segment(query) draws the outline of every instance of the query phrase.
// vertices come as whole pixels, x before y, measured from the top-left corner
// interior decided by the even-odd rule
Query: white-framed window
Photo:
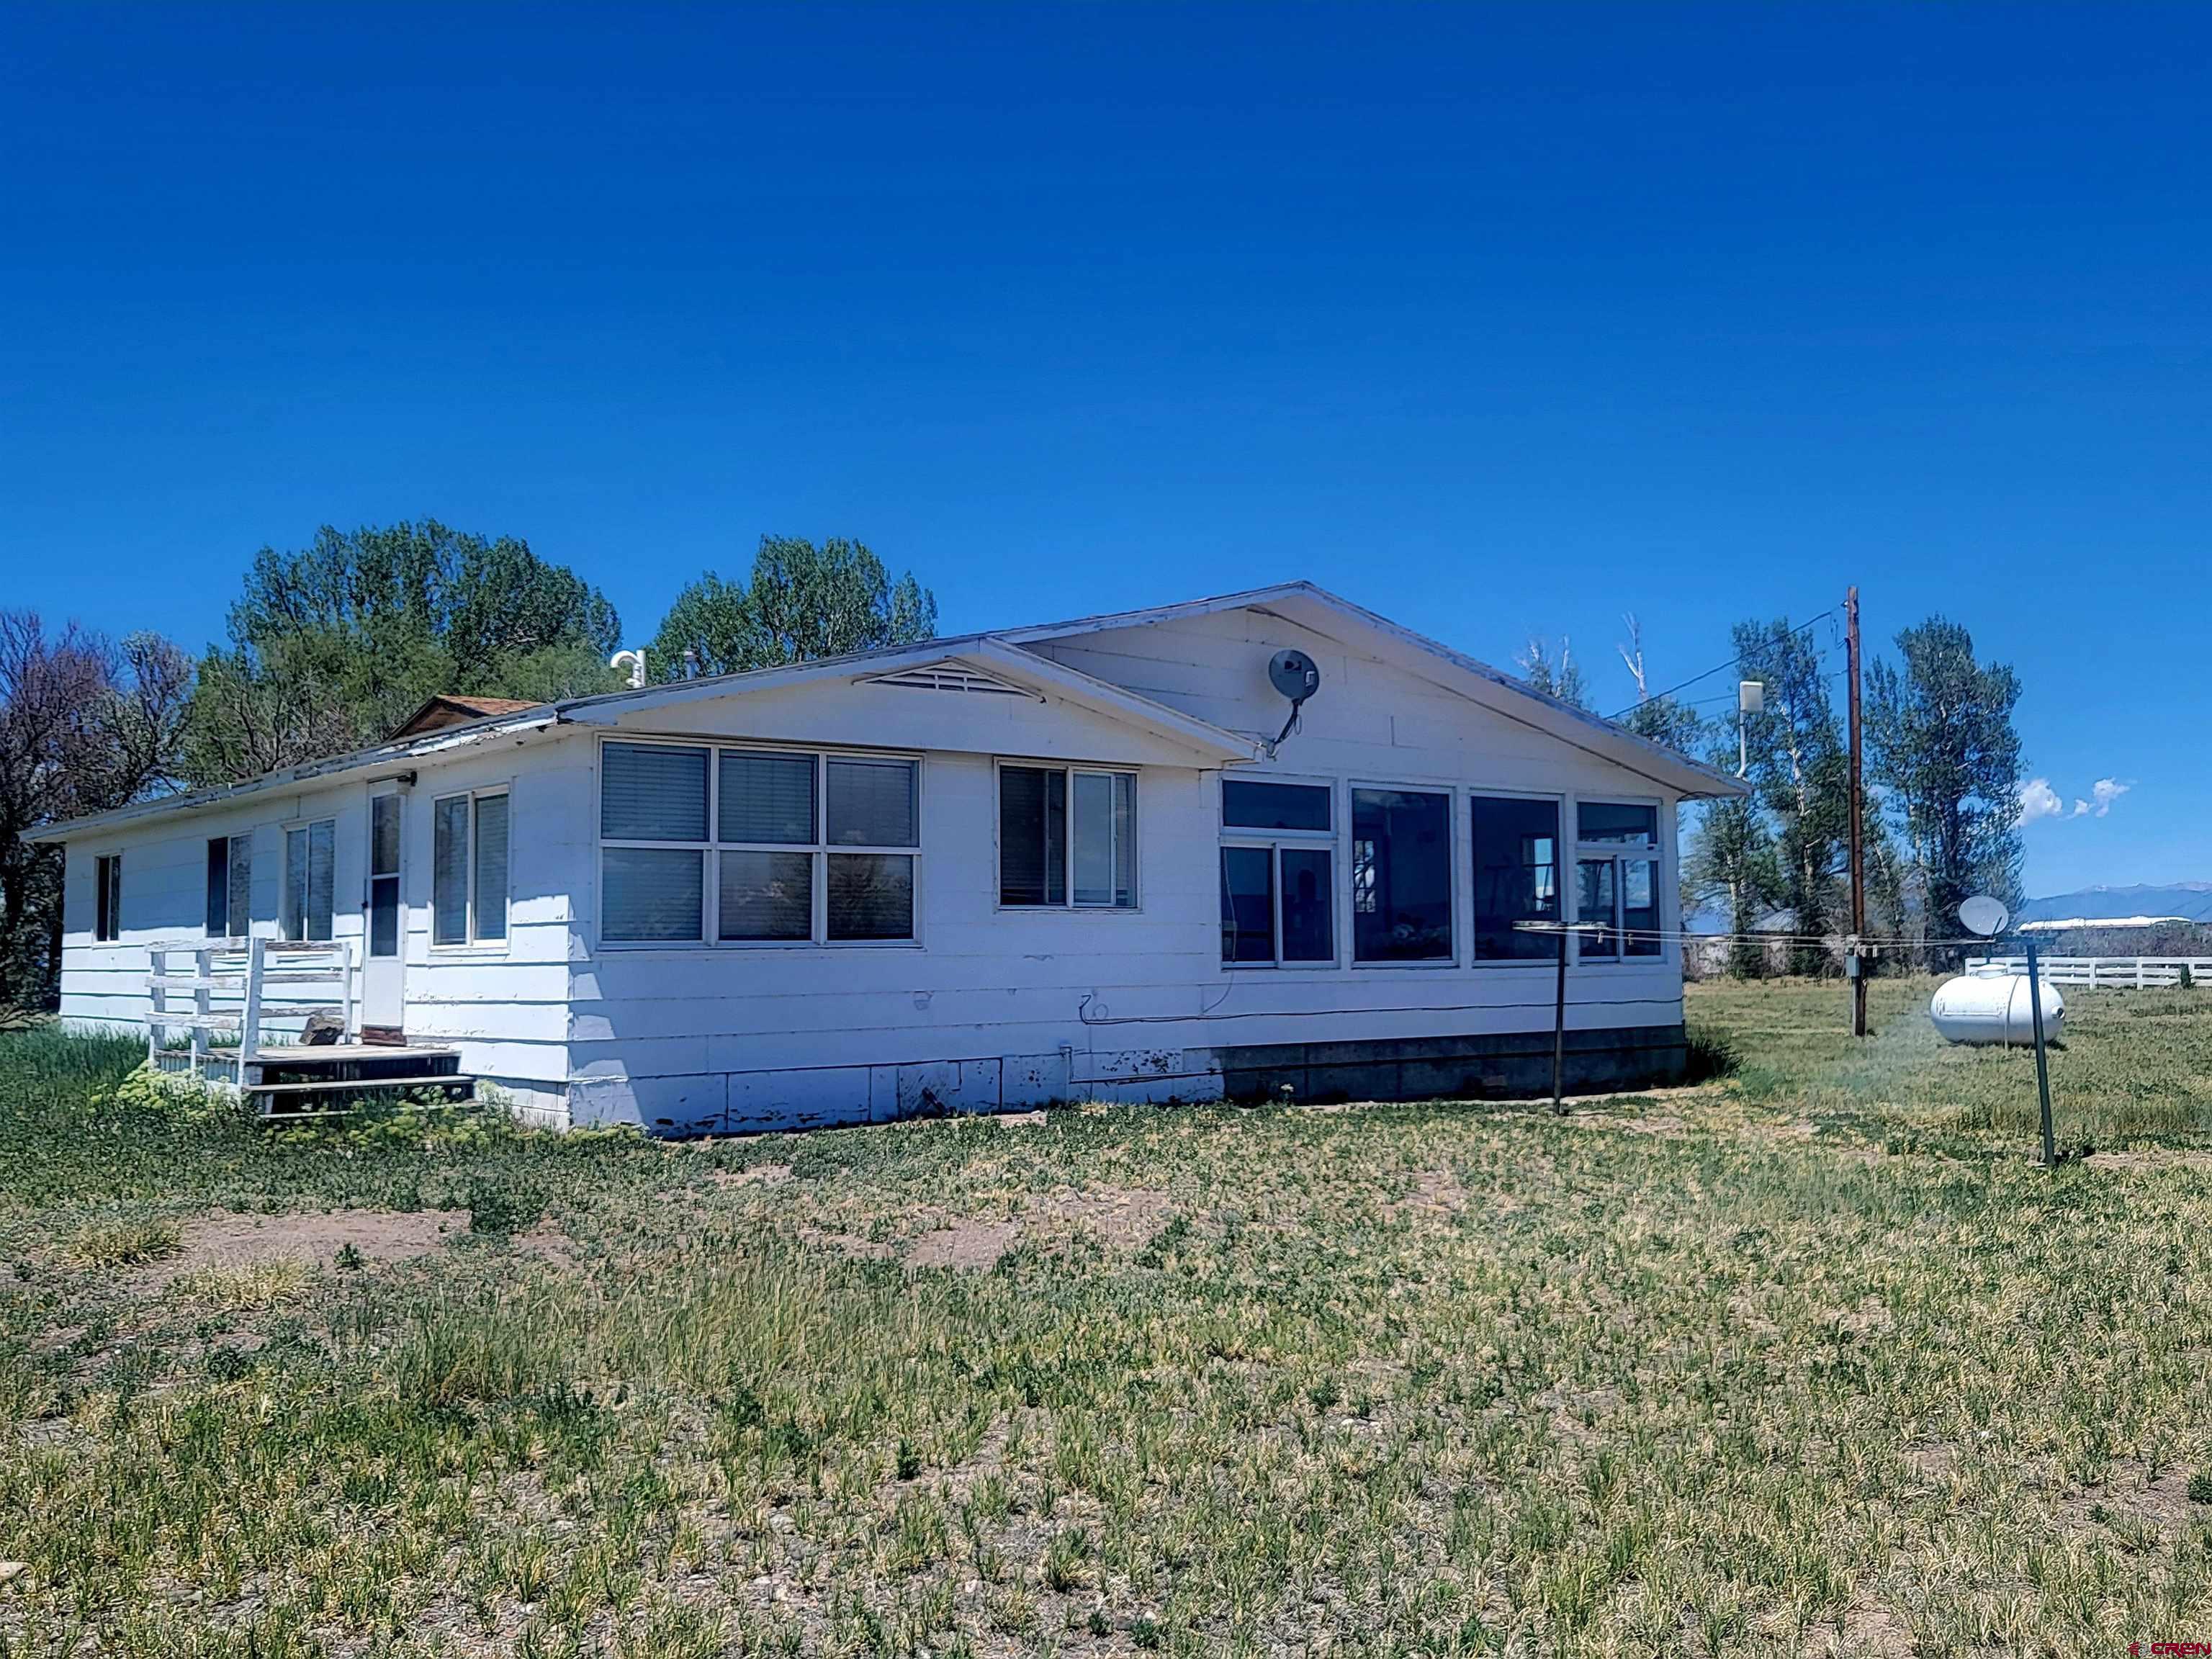
[[[245,938],[251,932],[251,835],[212,837],[206,843],[205,933],[211,938]]]
[[[1577,957],[1585,963],[1659,957],[1665,954],[1661,927],[1662,862],[1659,808],[1656,803],[1583,800],[1577,805],[1577,921],[1600,925],[1605,932],[1577,936]]]
[[[1558,949],[1558,936],[1521,932],[1516,925],[1522,921],[1559,922],[1560,910],[1562,802],[1559,798],[1476,793],[1468,799],[1473,890],[1473,952],[1475,962],[1553,958]]]
[[[98,856],[95,864],[95,915],[94,939],[100,942],[112,942],[121,939],[121,915],[122,856],[119,853]]]
[[[1003,761],[999,763],[999,902],[1006,908],[1133,909],[1137,905],[1137,774],[1129,770]]]
[[[1222,844],[1220,854],[1222,961],[1231,967],[1329,966],[1335,964],[1335,792],[1332,784],[1229,777],[1222,784]]]
[[[505,944],[507,935],[509,898],[509,795],[502,787],[438,797],[433,801],[432,896],[432,943],[434,947]],[[396,900],[396,836],[392,880]]]
[[[370,811],[368,956],[380,958],[397,958],[402,952],[401,860],[404,797],[395,791],[372,796]]]
[[[1359,965],[1454,961],[1454,865],[1451,792],[1356,784],[1350,788],[1352,930],[1354,963]]]
[[[919,863],[920,763],[915,757],[877,753],[611,739],[601,747],[600,939],[617,945],[774,945],[904,943],[915,941]]]
[[[334,900],[335,820],[326,818],[286,828],[285,835],[284,882],[280,921],[283,938],[291,940],[327,941],[332,938]]]

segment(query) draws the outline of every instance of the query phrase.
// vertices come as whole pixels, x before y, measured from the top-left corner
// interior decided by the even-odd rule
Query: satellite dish
[[[1968,897],[1959,906],[1958,914],[1961,921],[1969,931],[1978,936],[1988,938],[2002,933],[2011,919],[2007,907],[1996,898],[1984,894]]]
[[[1309,655],[1293,647],[1277,651],[1269,660],[1268,673],[1271,683],[1278,692],[1295,703],[1303,702],[1318,690],[1320,678],[1318,667]]]
[[[1273,760],[1279,745],[1297,725],[1303,705],[1318,689],[1320,678],[1318,667],[1308,654],[1293,647],[1276,651],[1269,659],[1267,674],[1274,689],[1291,702],[1291,712],[1277,738],[1263,745],[1267,759]]]

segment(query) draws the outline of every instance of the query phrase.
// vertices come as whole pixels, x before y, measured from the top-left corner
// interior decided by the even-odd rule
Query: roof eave
[[[21,838],[27,844],[51,844],[173,813],[191,813],[274,792],[340,779],[356,771],[368,771],[441,757],[445,750],[471,748],[482,742],[548,728],[555,723],[553,708],[542,704],[520,714],[500,715],[443,727],[402,743],[387,744],[275,772],[240,784],[150,799],[107,811],[43,826],[24,832]]]
[[[1009,644],[999,635],[976,635],[921,642],[907,650],[872,652],[575,700],[556,706],[555,714],[564,724],[610,726],[627,714],[722,697],[735,697],[814,681],[877,676],[908,666],[963,661],[992,668],[1041,692],[1054,694],[1117,718],[1139,724],[1209,758],[1232,763],[1256,758],[1258,741],[1219,727],[1106,681]]]

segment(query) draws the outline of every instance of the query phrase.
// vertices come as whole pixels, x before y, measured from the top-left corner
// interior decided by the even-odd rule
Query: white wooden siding
[[[1187,743],[1059,696],[1038,699],[830,680],[645,710],[603,704],[521,742],[422,762],[404,810],[405,1025],[410,1037],[458,1042],[465,1068],[493,1079],[537,1115],[720,1131],[1017,1105],[1076,1095],[1204,1099],[1221,1089],[1212,1052],[1220,1046],[1500,1034],[1549,1029],[1551,964],[1473,963],[1468,792],[1491,789],[1560,798],[1563,890],[1573,893],[1574,805],[1582,798],[1658,801],[1662,808],[1661,926],[1677,927],[1673,795],[1638,774],[1435,684],[1436,666],[1382,661],[1277,617],[1237,611],[1037,644],[1038,653],[1230,730],[1273,737],[1287,708],[1265,678],[1269,653],[1296,646],[1319,663],[1323,683],[1276,760],[1242,774],[1332,782],[1338,967],[1227,969],[1218,957],[1219,770]],[[598,757],[603,739],[642,736],[902,750],[921,757],[917,944],[599,946]],[[283,822],[337,817],[337,933],[359,948],[363,922],[368,789],[361,783],[191,813],[70,844],[64,1010],[73,1018],[143,1021],[145,942],[201,931],[207,838],[252,830],[256,931],[274,932]],[[1009,909],[998,905],[996,759],[1097,763],[1138,770],[1139,905],[1133,910]],[[1448,790],[1453,796],[1454,963],[1352,966],[1347,786],[1352,781]],[[499,946],[434,947],[429,941],[431,802],[437,795],[505,782],[511,788],[509,939]],[[1574,967],[1570,1020],[1578,1029],[1674,1024],[1681,1019],[1680,954],[1671,943],[1657,958]],[[93,859],[125,853],[123,945],[91,941]]]

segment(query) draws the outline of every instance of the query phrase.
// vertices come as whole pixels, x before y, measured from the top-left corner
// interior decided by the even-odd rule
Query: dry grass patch
[[[138,1219],[94,1224],[78,1231],[64,1252],[69,1261],[79,1267],[112,1269],[158,1262],[177,1255],[184,1245],[178,1225],[167,1219]]]

